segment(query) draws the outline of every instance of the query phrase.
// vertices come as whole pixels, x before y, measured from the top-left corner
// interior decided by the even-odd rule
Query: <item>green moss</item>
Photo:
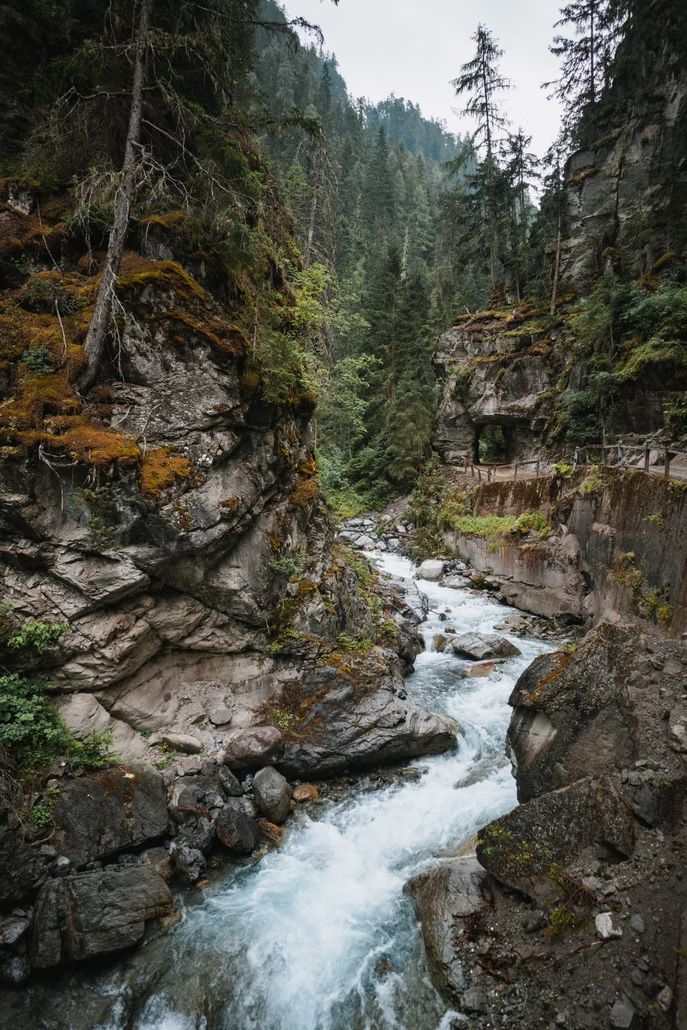
[[[587,923],[587,919],[571,910],[568,906],[562,905],[553,909],[549,915],[549,924],[547,930],[547,935],[551,938],[558,938],[566,935],[569,933],[583,929]]]

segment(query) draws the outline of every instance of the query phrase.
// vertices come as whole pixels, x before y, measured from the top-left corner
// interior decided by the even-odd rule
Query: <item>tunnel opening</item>
[[[512,456],[512,440],[507,428],[500,424],[489,423],[476,427],[475,448],[475,464],[488,465],[510,464]]]

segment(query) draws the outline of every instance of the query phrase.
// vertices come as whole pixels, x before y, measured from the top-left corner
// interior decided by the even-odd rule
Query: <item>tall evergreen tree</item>
[[[475,57],[461,67],[461,73],[452,83],[457,96],[469,95],[463,113],[476,120],[477,124],[473,136],[473,142],[477,149],[483,151],[484,157],[480,174],[484,177],[490,233],[490,268],[492,291],[497,289],[497,257],[499,246],[499,237],[497,211],[497,150],[500,132],[506,128],[507,120],[500,107],[500,96],[512,86],[499,70],[499,62],[503,54],[496,39],[486,26],[480,24],[473,38],[476,45]]]

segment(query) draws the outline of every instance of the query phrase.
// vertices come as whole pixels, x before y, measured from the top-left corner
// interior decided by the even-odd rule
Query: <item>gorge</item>
[[[677,0],[581,0],[562,9],[564,119],[542,179],[525,134],[501,123],[501,48],[486,26],[476,29],[474,58],[451,84],[477,122],[475,135],[458,137],[407,100],[355,101],[314,29],[268,0],[190,0],[173,8],[153,0],[40,0],[34,11],[9,0],[0,17],[9,48],[0,77],[0,1023],[23,1030],[278,1030],[516,1028],[687,1029],[687,690],[687,149],[687,12]]]

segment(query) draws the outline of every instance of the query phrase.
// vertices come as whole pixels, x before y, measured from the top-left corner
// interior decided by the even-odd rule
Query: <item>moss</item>
[[[560,905],[553,909],[549,916],[549,924],[547,930],[547,935],[551,938],[557,938],[582,929],[587,925],[587,919],[583,916],[575,912],[565,905]]]
[[[127,252],[124,256],[117,288],[121,290],[141,289],[149,285],[156,285],[173,291],[180,299],[210,302],[211,298],[207,292],[182,266],[179,262],[170,260],[156,261],[149,260],[134,252]]]
[[[320,488],[318,480],[314,477],[304,477],[299,480],[289,497],[290,503],[294,506],[305,510],[309,508],[313,501],[320,497]]]
[[[143,493],[157,498],[164,490],[168,489],[180,480],[188,480],[193,470],[193,463],[187,458],[180,455],[174,455],[168,448],[158,448],[146,452],[143,461],[140,480]]]

